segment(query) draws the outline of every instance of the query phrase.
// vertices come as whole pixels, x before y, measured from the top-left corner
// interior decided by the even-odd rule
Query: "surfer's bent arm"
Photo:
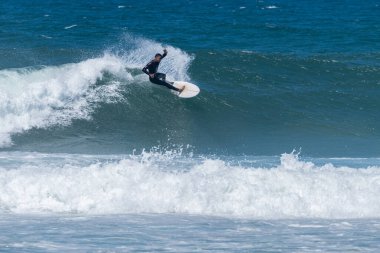
[[[148,69],[152,62],[149,62],[142,70],[145,74],[150,75],[149,71],[148,70]]]

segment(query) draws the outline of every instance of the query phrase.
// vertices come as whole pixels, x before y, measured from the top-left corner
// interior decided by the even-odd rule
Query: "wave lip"
[[[302,162],[295,154],[284,154],[281,158],[281,164],[275,167],[265,168],[233,166],[221,160],[204,159],[193,163],[190,168],[184,170],[174,165],[172,158],[157,156],[151,158],[131,156],[122,158],[117,161],[100,161],[95,159],[92,163],[83,165],[68,163],[66,158],[62,164],[42,163],[27,163],[16,169],[0,168],[0,207],[3,212],[22,213],[38,212],[47,213],[75,213],[94,214],[125,213],[173,213],[274,219],[287,218],[378,218],[380,213],[380,201],[378,197],[380,190],[380,167],[372,167],[357,169],[346,167],[335,167],[331,164],[317,166],[310,162]]]

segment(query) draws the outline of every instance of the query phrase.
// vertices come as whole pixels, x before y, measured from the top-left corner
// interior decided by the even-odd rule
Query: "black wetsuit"
[[[153,60],[152,60],[141,70],[148,75],[149,75],[149,79],[152,83],[165,86],[170,89],[177,91],[179,91],[179,89],[173,86],[173,85],[166,81],[166,75],[162,73],[159,73],[157,72],[160,62]],[[161,60],[168,54],[164,53],[161,59]],[[154,74],[154,77],[152,78],[151,79],[150,74]]]

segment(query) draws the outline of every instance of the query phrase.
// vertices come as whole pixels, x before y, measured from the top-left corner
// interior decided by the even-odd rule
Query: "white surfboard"
[[[188,82],[180,81],[175,81],[173,85],[175,87],[179,89],[181,89],[184,85],[185,87],[185,89],[179,94],[177,93],[179,97],[184,98],[190,98],[198,95],[200,91],[200,88],[196,85]]]

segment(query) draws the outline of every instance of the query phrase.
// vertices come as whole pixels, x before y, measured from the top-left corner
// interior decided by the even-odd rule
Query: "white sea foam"
[[[70,156],[50,162],[46,162],[46,156],[39,160],[30,156],[17,168],[8,168],[3,164],[0,170],[0,207],[3,212],[25,213],[34,212],[70,212],[88,214],[129,213],[174,213],[256,218],[349,218],[380,217],[380,167],[373,167],[358,169],[346,167],[335,167],[329,163],[319,167],[310,162],[302,162],[295,154],[286,154],[281,157],[281,164],[271,168],[261,168],[232,166],[221,160],[209,159],[198,160],[189,158],[192,165],[186,169],[181,169],[179,164],[175,165],[174,161],[183,160],[176,157],[152,154],[135,157],[131,156],[109,161],[94,158],[91,163],[81,165]],[[88,162],[89,156],[82,158]]]
[[[73,28],[77,26],[75,23],[74,25],[72,25],[64,27],[64,29],[69,29]]]
[[[108,52],[102,57],[87,60],[77,63],[55,66],[0,70],[0,147],[9,146],[12,142],[11,138],[12,134],[24,132],[32,128],[44,128],[59,124],[68,124],[74,119],[90,119],[91,114],[98,102],[108,102],[119,97],[118,87],[126,81],[130,82],[134,80],[148,80],[144,74],[133,77],[127,69],[141,69],[157,52],[163,48],[161,44],[143,39],[134,39],[133,46],[117,56]],[[178,80],[187,80],[187,70],[191,57],[181,50],[168,46],[169,53],[168,59],[163,62],[161,71],[168,73],[171,78]],[[98,81],[103,79],[105,72],[115,75],[113,79],[103,85],[97,85]]]
[[[93,87],[96,81],[103,78],[104,70],[116,74],[123,75],[123,64],[121,60],[112,56],[107,55],[100,58],[86,60],[77,64],[68,64],[56,67],[45,67],[38,69],[33,69],[29,68],[1,70],[0,73],[0,147],[11,144],[11,134],[25,131],[35,127],[45,127],[57,124],[68,124],[72,119],[79,118],[88,118],[92,108],[89,102],[95,102],[102,98],[116,96],[115,87],[119,84],[115,82],[106,86]]]
[[[41,37],[48,39],[52,39],[52,37],[45,35],[41,35]]]

